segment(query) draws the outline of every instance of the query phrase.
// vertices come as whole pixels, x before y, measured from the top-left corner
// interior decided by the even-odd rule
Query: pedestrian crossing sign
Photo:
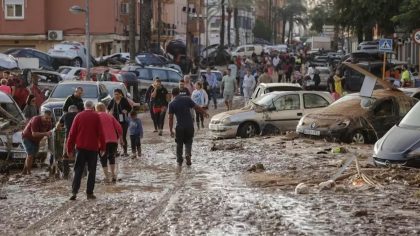
[[[391,39],[380,39],[379,44],[379,51],[386,52],[392,52],[393,50],[393,40]]]

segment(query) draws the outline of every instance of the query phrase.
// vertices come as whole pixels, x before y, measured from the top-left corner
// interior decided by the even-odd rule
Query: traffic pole
[[[384,53],[383,68],[383,70],[382,79],[385,80],[386,66],[386,59],[387,55],[385,51]]]

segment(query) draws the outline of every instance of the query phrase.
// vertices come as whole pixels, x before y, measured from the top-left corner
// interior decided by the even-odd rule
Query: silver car
[[[233,138],[237,136],[244,138],[252,137],[259,134],[274,133],[295,130],[298,123],[301,117],[307,114],[321,109],[330,105],[334,101],[329,93],[314,91],[283,91],[269,93],[257,98],[251,102],[251,104],[241,109],[221,113],[212,117],[209,128],[213,136],[217,138]]]

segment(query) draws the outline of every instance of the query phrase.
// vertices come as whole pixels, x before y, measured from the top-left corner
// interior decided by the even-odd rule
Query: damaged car
[[[333,100],[330,94],[325,92],[309,91],[281,91],[265,94],[251,101],[250,104],[241,109],[224,112],[213,116],[209,124],[209,128],[213,137],[218,138],[233,138],[238,136],[242,138],[249,138],[261,134],[279,133],[280,132],[294,130],[300,118],[304,115],[326,107],[331,104]]]
[[[373,157],[376,164],[380,166],[399,165],[420,168],[420,118],[419,120],[420,112],[420,103],[417,103],[398,124],[394,126],[380,139],[375,144]]]
[[[9,163],[16,161],[24,161],[26,157],[26,153],[23,147],[21,135],[22,131],[25,126],[25,119],[23,114],[18,106],[10,96],[0,91],[0,169],[3,169],[7,167]]]
[[[296,129],[296,132],[305,136],[326,138],[335,141],[339,141],[349,143],[355,143],[359,144],[372,143],[380,138],[390,129],[401,120],[416,103],[417,99],[407,96],[402,92],[398,90],[382,90],[374,90],[372,97],[362,97],[357,93],[347,95],[338,100],[328,107],[319,111],[304,116],[300,121]]]

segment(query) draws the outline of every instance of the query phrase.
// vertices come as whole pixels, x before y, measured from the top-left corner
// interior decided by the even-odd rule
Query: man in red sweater
[[[74,169],[75,173],[72,186],[72,195],[70,200],[76,200],[76,196],[79,190],[83,171],[87,162],[88,168],[87,191],[86,189],[87,199],[94,199],[96,198],[93,193],[95,182],[98,151],[104,152],[106,147],[100,119],[98,114],[94,110],[94,105],[92,101],[86,101],[84,105],[85,110],[77,115],[76,116],[71,127],[67,142],[67,154],[72,157],[76,148],[76,160]]]

